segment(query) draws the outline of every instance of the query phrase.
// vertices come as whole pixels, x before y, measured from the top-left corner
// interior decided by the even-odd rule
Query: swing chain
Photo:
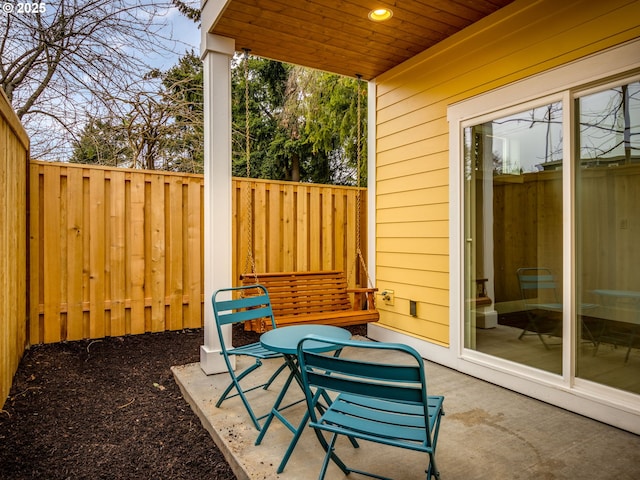
[[[245,205],[247,217],[245,227],[246,228],[245,237],[247,240],[247,252],[244,272],[250,271],[254,278],[254,283],[258,284],[258,280],[253,252],[253,208],[252,195],[253,185],[250,185],[246,190],[246,198]],[[249,72],[248,68],[249,58],[249,49],[244,49],[244,68],[245,90],[245,145],[246,167],[246,176],[248,181],[251,177],[250,148],[250,125],[249,88]]]
[[[365,273],[369,286],[373,287],[361,249],[361,138],[362,134],[361,115],[361,87],[362,77],[358,73],[357,78],[357,153],[357,171],[356,175],[357,179],[356,206],[357,215],[356,222],[356,244],[357,258],[354,262],[348,280],[351,278],[357,262],[359,261],[363,271]]]

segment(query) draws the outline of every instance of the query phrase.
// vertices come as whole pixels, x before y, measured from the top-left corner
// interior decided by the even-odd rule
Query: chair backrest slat
[[[305,353],[307,364],[311,364],[315,367],[331,372],[387,381],[392,382],[421,382],[420,368],[417,366],[384,364],[379,362],[374,362],[358,361],[348,358],[342,358],[311,353]]]
[[[316,387],[340,393],[347,393],[379,399],[389,400],[420,404],[423,400],[422,391],[420,385],[405,385],[385,383],[377,383],[373,381],[369,381],[365,382],[353,377],[348,379],[335,375],[329,375],[318,371],[312,372],[307,371],[308,382],[312,387]]]
[[[251,286],[222,289],[215,292],[212,297],[212,302],[215,320],[218,327],[225,325],[251,320],[264,319],[271,324],[272,328],[276,327],[271,304],[266,288],[260,285],[251,285]],[[218,297],[228,293],[235,294],[240,294],[239,298],[220,300]],[[248,296],[241,296],[248,291],[253,293],[257,291],[261,293]]]
[[[537,296],[537,301],[544,301],[545,297],[549,301],[559,302],[559,294],[557,290],[557,283],[554,276],[549,268],[543,267],[526,267],[517,270],[517,275],[523,300],[534,300]]]
[[[221,325],[225,325],[229,324],[270,317],[272,315],[272,311],[270,307],[266,306],[266,307],[255,308],[247,310],[240,310],[227,313],[220,313],[218,316],[218,320]]]
[[[300,343],[298,353],[303,376],[311,387],[324,389],[338,393],[347,393],[379,399],[426,404],[427,392],[423,361],[416,351],[405,345],[373,342],[339,341],[317,337],[309,337],[315,341],[326,342],[343,348],[348,346],[364,349],[393,350],[405,353],[405,364],[390,364],[383,361],[362,360],[351,357],[324,355],[304,350],[305,339]]]

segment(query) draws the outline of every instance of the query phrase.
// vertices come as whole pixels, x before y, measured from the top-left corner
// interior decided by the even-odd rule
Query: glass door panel
[[[640,356],[637,349],[640,345],[640,170],[640,81],[586,95],[576,100],[577,122],[578,163],[576,167],[576,277],[578,312],[579,316],[577,369],[576,376],[630,392],[640,393]]]
[[[464,128],[465,250],[465,310],[464,343],[467,348],[557,374],[561,374],[562,360],[562,320],[563,316],[562,293],[562,108],[559,102]]]

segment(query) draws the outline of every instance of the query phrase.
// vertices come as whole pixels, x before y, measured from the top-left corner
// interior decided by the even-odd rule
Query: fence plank
[[[82,170],[75,168],[67,170],[67,182],[66,215],[67,219],[66,246],[68,250],[66,265],[67,289],[67,302],[68,306],[67,317],[66,340],[78,340],[86,337],[82,321],[73,321],[77,318],[83,319],[83,280],[84,276],[83,255],[77,253],[83,251],[86,234],[83,221],[83,212],[84,198],[83,185],[84,181]]]
[[[158,332],[165,330],[165,307],[164,303],[165,291],[164,285],[166,252],[164,215],[165,205],[165,195],[164,180],[161,175],[154,174],[151,178],[150,193],[146,211],[150,229],[149,242],[147,256],[150,260],[149,264],[148,281],[151,286],[151,313],[149,331]]]
[[[39,312],[40,307],[44,302],[44,292],[42,286],[43,281],[42,277],[44,261],[42,235],[43,229],[41,225],[42,219],[41,213],[43,209],[41,206],[43,189],[41,185],[40,166],[32,163],[30,166],[29,187],[30,194],[29,203],[30,214],[29,217],[30,226],[29,231],[29,262],[31,266],[29,274],[29,294],[30,298],[29,305],[29,344],[37,344],[43,342],[42,326],[41,323],[42,318]]]
[[[44,284],[44,339],[45,343],[57,342],[61,341],[61,319],[59,306],[61,302],[61,270],[60,253],[61,249],[60,220],[60,166],[53,166],[50,170],[50,175],[44,177],[44,188],[42,196],[45,200],[43,204],[43,218],[44,222],[43,243],[45,250],[45,256],[43,264]],[[46,252],[57,252],[48,256]]]
[[[311,270],[322,270],[322,229],[321,225],[322,220],[320,187],[314,186],[309,188],[310,199],[309,208],[309,248],[306,253],[308,257],[307,262]]]
[[[170,301],[170,308],[168,322],[168,329],[175,330],[182,328],[183,322],[182,302],[183,298],[183,258],[184,253],[183,246],[183,236],[182,181],[181,177],[169,177],[169,198],[165,205],[169,207],[165,210],[168,244],[166,248],[166,258],[167,264],[166,287]]]
[[[310,248],[309,244],[310,232],[309,228],[310,210],[310,199],[307,187],[302,186],[298,188],[296,202],[297,219],[296,223],[297,227],[296,250],[296,270],[302,271],[306,271],[310,270],[309,257],[308,253]]]
[[[268,195],[266,227],[267,225],[267,241],[269,245],[282,245],[281,225],[282,223],[282,198],[280,185],[269,185],[267,191]],[[283,271],[283,255],[280,247],[276,249],[267,247],[266,251],[268,259],[267,263],[269,270],[274,270]]]
[[[110,172],[109,189],[109,236],[110,240],[109,253],[109,263],[110,277],[109,281],[110,293],[108,297],[111,301],[110,306],[110,333],[113,337],[127,334],[126,328],[124,300],[126,296],[125,242],[125,173],[121,171]]]
[[[128,266],[130,282],[130,294],[131,304],[129,321],[131,334],[137,334],[145,332],[145,266],[145,181],[146,175],[142,173],[132,173],[130,183],[130,216],[128,237],[130,245],[129,251]]]
[[[203,285],[203,253],[202,249],[203,243],[203,210],[202,206],[203,196],[203,186],[202,182],[191,179],[188,183],[187,202],[186,206],[187,228],[186,227],[187,236],[186,243],[188,250],[185,256],[187,260],[186,282],[189,299],[188,308],[188,314],[184,325],[189,328],[196,328],[201,326],[203,316],[202,305],[200,301],[204,290]]]
[[[267,253],[268,255],[268,237],[268,223],[266,223],[268,219],[267,203],[267,192],[265,183],[261,182],[257,182],[254,188],[254,210],[253,219],[254,223],[253,228],[253,240],[255,267],[258,272],[268,271],[269,267]],[[261,228],[257,228],[259,224]]]
[[[333,270],[334,266],[334,244],[335,238],[333,233],[334,225],[334,211],[333,204],[334,197],[331,188],[325,188],[320,189],[321,199],[321,223],[322,239],[323,241],[321,246],[322,256],[322,270]]]
[[[295,220],[296,206],[294,202],[294,185],[287,184],[282,186],[282,206],[281,217],[283,225],[282,228],[282,244],[281,253],[282,271],[292,271],[296,270],[295,260],[296,260],[294,253],[296,237],[295,226]]]
[[[89,278],[90,324],[89,330],[91,338],[100,338],[110,333],[105,320],[105,229],[105,175],[104,170],[92,169],[89,174],[89,232],[90,242],[89,249],[90,253],[89,262],[90,274]]]

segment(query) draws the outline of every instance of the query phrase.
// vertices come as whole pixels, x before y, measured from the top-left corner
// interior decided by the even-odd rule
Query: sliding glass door
[[[467,125],[463,128],[464,240],[464,348],[566,378],[576,378],[640,394],[640,81],[621,81],[530,107],[495,115]],[[564,272],[565,265],[576,265],[572,272]],[[562,233],[573,232],[567,239]]]
[[[576,280],[577,302],[589,306],[581,312],[582,323],[593,337],[595,348],[578,348],[577,377],[640,394],[640,356],[637,351],[640,344],[640,110],[640,82],[631,82],[587,92],[575,100],[576,116],[576,132],[578,163],[575,174],[576,196]]]
[[[467,348],[554,373],[560,374],[562,365],[562,269],[563,263],[562,240],[562,168],[563,164],[562,133],[562,105],[554,102],[464,128],[465,191],[466,289],[465,344]]]

